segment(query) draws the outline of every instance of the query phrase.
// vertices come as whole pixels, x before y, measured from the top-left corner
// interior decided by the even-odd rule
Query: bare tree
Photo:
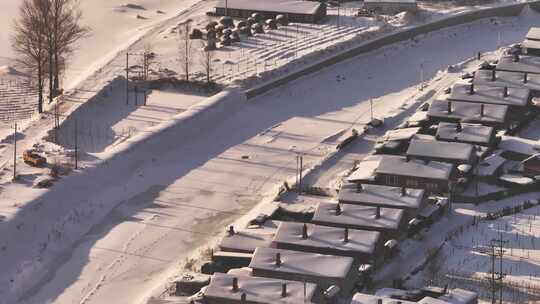
[[[82,13],[80,9],[78,0],[47,0],[51,2],[51,21],[49,27],[50,32],[48,36],[51,40],[49,44],[49,69],[53,76],[48,79],[51,81],[50,87],[55,97],[59,92],[59,79],[60,71],[62,71],[68,56],[72,53],[75,43],[89,34],[90,28],[81,25]]]
[[[36,77],[37,81],[38,97],[38,112],[43,113],[43,101],[45,62],[47,54],[46,35],[46,29],[44,25],[48,22],[49,15],[48,10],[47,0],[23,0],[19,10],[19,17],[14,22],[14,30],[11,39],[11,45],[14,51],[17,55],[17,60],[20,65]]]
[[[213,51],[208,45],[208,43],[205,43],[202,39],[201,42],[202,45],[201,50],[201,56],[199,57],[201,66],[202,66],[206,77],[206,83],[210,85],[211,79],[212,69]]]
[[[192,59],[192,43],[190,37],[189,38],[191,27],[191,20],[187,20],[187,21],[179,25],[179,58],[180,66],[182,70],[185,74],[185,80],[189,82],[189,72]]]

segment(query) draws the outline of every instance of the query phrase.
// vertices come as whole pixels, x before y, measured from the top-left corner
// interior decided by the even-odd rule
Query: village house
[[[455,101],[477,103],[501,105],[507,106],[511,109],[516,109],[523,108],[529,105],[531,100],[531,94],[530,90],[526,88],[506,87],[483,85],[479,85],[464,83],[455,83],[452,88],[450,94],[447,99],[450,101]]]
[[[508,122],[507,118],[508,106],[500,105],[477,103],[461,102],[442,100],[435,100],[432,103],[428,111],[428,117],[433,123],[444,122],[461,122],[476,123],[484,125],[492,126],[498,129],[506,128]]]
[[[457,165],[464,164],[473,164],[476,160],[475,146],[469,144],[454,142],[423,140],[414,139],[410,142],[409,147],[406,153],[406,156],[412,159],[416,159],[428,161],[433,161],[449,163]]]
[[[395,187],[383,185],[352,183],[344,183],[340,189],[338,197],[339,203],[375,207],[403,209],[409,211],[413,214],[424,205],[426,196],[425,191],[421,189],[417,189],[401,187]]]
[[[531,74],[540,74],[540,57],[535,56],[517,55],[503,55],[499,60],[496,66],[496,71],[507,71]]]
[[[387,14],[394,14],[405,11],[415,12],[418,9],[416,0],[364,0],[364,7],[366,10],[373,11],[378,13]]]
[[[286,15],[291,22],[308,23],[316,23],[326,16],[327,12],[325,3],[314,1],[277,0],[268,1],[262,0],[221,0],[216,4],[215,9],[216,14],[222,16],[228,16],[238,18],[248,18],[254,13],[258,13],[262,15],[264,19],[274,18],[278,15]]]
[[[273,242],[276,248],[299,251],[342,256],[348,256],[354,258],[356,264],[370,263],[375,258],[377,250],[381,248],[380,236],[380,232],[344,228],[340,228],[293,222],[282,222],[279,227]]]
[[[455,142],[485,146],[492,146],[496,144],[496,134],[494,128],[489,126],[484,126],[479,124],[461,123],[453,123],[441,122],[438,126],[436,134],[436,139],[442,141]]]
[[[408,144],[412,137],[418,133],[422,129],[419,127],[413,127],[409,128],[401,128],[387,131],[383,137],[377,141],[375,148],[377,153],[386,154],[392,154],[397,153],[404,152],[408,146]]]
[[[540,28],[534,27],[532,27],[529,31],[526,36],[526,39],[521,43],[522,52],[527,55],[534,56],[540,56]]]
[[[507,160],[503,157],[501,155],[503,151],[501,150],[497,150],[492,154],[486,157],[481,161],[479,163],[474,173],[481,180],[492,182],[496,181],[502,172],[502,166]]]
[[[259,247],[255,251],[253,257],[249,266],[252,270],[252,274],[257,277],[265,277],[286,280],[315,283],[321,288],[326,289],[333,285],[338,286],[343,294],[347,294],[353,289],[356,279],[357,271],[354,265],[354,259],[350,257],[328,255],[280,249]]]
[[[377,184],[401,187],[424,189],[430,192],[436,193],[440,193],[448,191],[449,180],[453,180],[455,167],[453,164],[433,161],[425,161],[409,159],[405,156],[383,155],[372,155],[360,162],[357,169],[346,179],[351,182]]]
[[[399,209],[375,207],[348,204],[320,203],[317,208],[313,217],[312,222],[319,225],[344,228],[373,231],[377,231],[382,233],[381,237],[383,241],[393,238],[399,238],[401,234],[401,229],[405,227],[404,211]]]
[[[503,135],[498,147],[504,151],[501,155],[506,158],[512,160],[521,161],[527,158],[540,152],[540,141],[528,139],[515,136]]]
[[[483,85],[503,87],[526,88],[530,90],[533,97],[537,97],[540,96],[540,74],[531,74],[519,72],[507,71],[498,71],[494,69],[492,70],[479,70],[474,73],[473,82],[476,85]]]
[[[274,304],[321,303],[322,301],[322,294],[315,284],[279,279],[256,277],[244,275],[236,275],[220,273],[215,273],[211,278],[210,283],[207,287],[204,293],[204,303],[211,304],[240,304],[244,303],[263,304]]]

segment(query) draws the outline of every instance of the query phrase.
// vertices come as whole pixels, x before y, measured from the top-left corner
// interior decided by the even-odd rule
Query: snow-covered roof
[[[406,120],[410,123],[418,123],[427,120],[427,111],[417,111]]]
[[[382,185],[363,184],[360,191],[358,191],[359,187],[355,184],[349,183],[342,186],[339,192],[339,202],[345,204],[351,204],[371,206],[376,206],[394,208],[407,208],[414,209],[419,208],[424,197],[425,190],[420,189],[415,189],[409,188],[405,189],[405,195],[402,194],[402,188]]]
[[[529,156],[540,152],[540,141],[534,140],[513,136],[503,135],[499,144],[499,148],[504,150],[513,152],[518,153]]]
[[[388,155],[384,155],[375,172],[377,174],[384,174],[415,177],[431,179],[435,179],[448,180],[453,169],[453,165],[451,164],[433,161],[427,162],[416,160],[411,160],[407,161],[406,157],[402,156]]]
[[[316,225],[311,224],[307,225],[307,238],[303,239],[303,223],[293,222],[281,222],[274,240],[278,247],[289,244],[291,245],[304,247],[308,252],[314,249],[329,249],[341,251],[346,255],[353,256],[360,254],[373,254],[380,237],[380,233],[375,231],[371,231],[351,229],[348,230],[348,241],[344,242],[345,228],[340,228]]]
[[[448,302],[438,299],[430,297],[425,297],[416,303],[421,304],[448,304]]]
[[[380,217],[376,218],[377,207],[344,204],[340,204],[341,212],[338,216],[336,210],[337,204],[327,203],[320,203],[313,217],[313,223],[330,226],[357,229],[375,230],[376,231],[397,229],[398,228],[404,214],[404,210],[389,208],[380,208]]]
[[[526,39],[533,40],[539,40],[540,42],[540,28],[538,27],[531,27],[527,34],[526,35]]]
[[[459,130],[457,123],[450,123],[442,122],[439,123],[436,135],[438,139],[442,140],[451,141],[463,142],[477,144],[486,145],[490,143],[493,137],[494,131],[494,127],[485,126],[478,124],[461,123],[461,130]]]
[[[454,101],[470,102],[477,103],[492,104],[523,107],[528,104],[530,96],[530,90],[526,88],[522,88],[510,87],[506,88],[507,92],[507,97],[504,96],[505,87],[484,85],[474,85],[474,93],[470,95],[470,88],[471,84],[463,83],[455,83],[447,100]]]
[[[524,40],[521,45],[523,47],[521,48],[530,49],[540,49],[540,41],[538,40]]]
[[[379,300],[382,300],[382,304],[397,304],[398,302],[402,304],[408,304],[417,303],[409,301],[393,299],[391,298],[372,295],[361,293],[356,293],[353,297],[351,304],[380,304]]]
[[[260,303],[271,304],[275,303],[290,304],[304,303],[304,283],[300,282],[277,279],[219,273],[215,273],[212,277],[210,282],[204,294],[205,300],[209,303],[220,303],[234,301],[240,302],[242,293],[246,293],[246,300],[250,303]],[[306,300],[310,303],[317,289],[316,284],[306,282],[305,287]],[[239,286],[237,291],[233,291],[233,281],[236,277]],[[282,285],[286,283],[286,297],[282,297]]]
[[[438,298],[451,304],[476,304],[478,300],[478,296],[476,292],[458,288],[457,288],[450,290],[447,294],[440,297]]]
[[[410,140],[411,137],[420,131],[420,127],[415,127],[411,128],[406,128],[390,130],[385,133],[382,137],[382,140],[389,141],[399,141]]]
[[[505,123],[508,107],[503,105],[484,104],[483,108],[484,111],[482,116],[482,104],[477,103],[450,101],[451,111],[452,112],[448,113],[448,105],[449,101],[445,100],[434,100],[432,103],[428,111],[428,116],[436,118],[446,118],[460,120],[463,122],[468,122]]]
[[[410,142],[409,147],[406,153],[407,156],[416,157],[436,159],[441,159],[455,161],[468,162],[472,159],[474,151],[474,146],[466,143],[448,142],[439,141],[421,140],[415,139]]]
[[[274,0],[270,1],[264,0],[221,0],[216,4],[215,8],[225,8],[226,2],[227,2],[227,9],[234,9],[256,11],[261,11],[281,13],[302,14],[315,14],[321,5],[321,3],[316,1],[287,0]]]
[[[259,247],[255,251],[249,267],[255,270],[259,269],[277,272],[331,278],[345,279],[352,267],[354,259],[349,257],[326,255],[272,248]],[[281,264],[277,266],[276,259],[277,252],[280,256]]]
[[[224,251],[242,252],[249,253],[253,253],[256,247],[266,247],[270,246],[273,238],[273,234],[263,233],[265,234],[260,234],[247,231],[238,231],[232,235],[226,234],[222,239],[219,245],[219,248]]]
[[[364,0],[365,3],[375,3],[380,4],[384,3],[401,4],[415,4],[418,2],[415,0]]]
[[[487,157],[478,164],[477,175],[482,176],[492,176],[498,168],[499,168],[503,165],[506,160],[506,159],[501,156],[500,155],[502,151],[500,150]]]
[[[473,80],[474,85],[489,85],[494,86],[507,87],[528,88],[535,91],[540,91],[540,74],[527,74],[527,82],[523,82],[525,78],[524,73],[507,71],[497,71],[493,72],[492,70],[476,70]],[[493,73],[495,73],[495,81],[492,81]]]
[[[412,139],[423,140],[435,141],[437,140],[435,136],[427,134],[415,134],[412,138]]]
[[[356,181],[365,181],[369,180],[373,178],[375,174],[375,170],[379,167],[380,162],[384,156],[381,155],[370,155],[365,158],[357,165],[357,169],[347,178],[347,181],[355,182]]]
[[[524,73],[525,72],[533,74],[540,74],[540,57],[521,55],[519,61],[515,62],[514,61],[513,55],[505,55],[500,58],[498,63],[496,67],[497,70],[506,71],[511,71]]]

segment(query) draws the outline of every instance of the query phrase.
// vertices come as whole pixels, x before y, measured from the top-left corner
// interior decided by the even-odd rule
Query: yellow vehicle
[[[33,166],[41,166],[45,164],[46,162],[46,158],[38,154],[32,150],[28,150],[24,151],[23,156],[24,162]]]

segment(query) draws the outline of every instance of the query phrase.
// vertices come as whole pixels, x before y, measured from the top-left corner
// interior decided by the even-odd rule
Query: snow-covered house
[[[540,152],[540,142],[538,141],[524,138],[513,136],[503,135],[498,147],[503,150],[502,156],[514,160],[521,161],[527,158]]]
[[[472,145],[464,143],[439,141],[423,140],[419,140],[415,139],[409,144],[409,148],[406,153],[406,156],[410,158],[428,161],[435,161],[449,163],[458,165],[463,164],[472,164],[476,161],[475,147]]]
[[[350,182],[376,184],[411,188],[424,189],[428,191],[438,193],[447,191],[449,182],[453,177],[455,166],[452,164],[433,161],[423,161],[410,159],[404,156],[384,155],[370,155],[358,164],[358,168],[346,179]]]
[[[249,266],[252,270],[253,276],[314,283],[325,289],[333,285],[338,286],[345,295],[353,288],[355,280],[356,272],[354,265],[354,259],[350,257],[327,255],[280,249],[259,247],[255,250],[254,255]]]
[[[207,287],[204,293],[204,303],[211,304],[234,304],[238,303],[271,304],[277,303],[282,304],[311,303],[319,303],[322,297],[321,293],[315,284],[280,279],[256,277],[243,275],[236,275],[220,273],[215,273],[211,278],[210,283]]]
[[[473,79],[473,83],[476,85],[486,85],[493,86],[506,87],[527,88],[531,90],[531,96],[540,96],[540,74],[529,74],[525,73],[508,71],[486,70],[479,70],[475,72]]]
[[[415,12],[417,9],[417,0],[364,0],[364,8],[368,10],[373,11],[380,13],[387,14],[394,14],[405,11]]]
[[[540,28],[536,27],[532,27],[529,31],[526,36],[526,38],[521,45],[523,53],[528,55],[535,56],[540,56]]]
[[[523,171],[524,175],[532,177],[539,176],[540,176],[540,153],[537,153],[527,158],[521,162],[522,168],[523,166]]]
[[[369,263],[375,258],[377,249],[380,249],[380,233],[375,231],[362,230],[324,226],[294,222],[282,222],[279,227],[273,242],[274,246],[279,249],[283,249],[324,254],[354,257],[356,264]]]
[[[264,19],[270,18],[274,18],[279,14],[288,16],[288,20],[293,22],[308,23],[316,23],[327,15],[326,4],[315,1],[278,0],[267,1],[265,0],[221,0],[216,4],[215,9],[216,14],[222,16],[229,16],[239,18],[248,18],[254,13],[258,13],[262,15]]]
[[[410,211],[414,213],[423,205],[426,196],[425,191],[421,189],[417,189],[401,187],[395,187],[383,185],[352,183],[345,183],[340,189],[338,197],[339,203],[377,207],[402,209]]]
[[[478,123],[484,125],[493,126],[497,128],[504,128],[507,124],[507,120],[508,106],[502,105],[464,102],[460,102],[444,100],[435,100],[432,103],[428,111],[428,117],[433,123],[444,122],[459,122]]]
[[[455,101],[477,103],[487,104],[504,105],[513,108],[522,108],[528,106],[531,100],[531,93],[528,88],[506,87],[483,85],[479,85],[463,83],[457,83],[452,86],[451,92],[447,99],[450,101]]]
[[[540,74],[540,57],[523,55],[524,56],[516,55],[505,55],[500,58],[498,63],[496,66],[496,70],[501,71],[508,71],[531,74]]]
[[[312,221],[315,224],[326,226],[382,232],[381,236],[384,241],[392,238],[398,238],[405,226],[404,211],[399,209],[366,206],[346,204],[324,203],[320,203],[315,212]]]
[[[469,144],[485,146],[493,146],[495,143],[495,131],[493,127],[480,125],[481,124],[457,123],[451,123],[441,122],[438,126],[436,134],[437,140],[452,142],[466,143]]]
[[[220,250],[225,251],[231,252],[250,253],[254,252],[255,248],[260,247],[268,247],[271,243],[274,235],[270,233],[255,233],[248,231],[235,231],[232,227],[228,232],[222,239],[218,246]]]

